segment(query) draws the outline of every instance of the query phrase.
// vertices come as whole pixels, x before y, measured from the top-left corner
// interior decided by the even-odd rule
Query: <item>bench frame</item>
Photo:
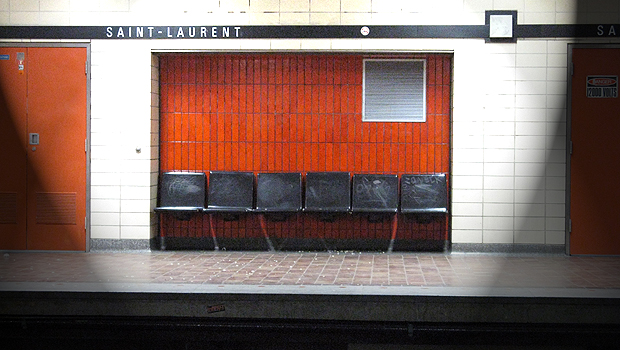
[[[380,222],[392,218],[392,232],[390,244],[387,250],[391,252],[395,243],[398,224],[398,213],[412,218],[421,223],[428,223],[434,219],[448,214],[447,182],[446,174],[404,174],[400,176],[393,174],[353,174],[345,172],[308,172],[305,177],[300,173],[260,173],[256,174],[249,172],[224,172],[210,171],[209,183],[212,175],[221,176],[252,176],[251,201],[246,201],[246,205],[214,205],[209,202],[210,196],[206,195],[207,189],[211,191],[211,186],[207,186],[206,174],[202,173],[178,172],[169,172],[163,173],[158,190],[158,199],[161,204],[164,178],[174,176],[195,176],[204,178],[204,201],[203,206],[159,206],[155,208],[155,212],[161,215],[170,214],[178,220],[190,220],[192,216],[201,213],[209,215],[209,227],[213,241],[213,248],[219,251],[219,246],[217,236],[213,226],[214,215],[221,215],[225,221],[238,220],[241,215],[254,213],[261,214],[259,218],[262,231],[269,250],[275,250],[268,233],[265,218],[274,221],[285,221],[291,216],[302,212],[317,215],[321,221],[334,222],[338,216],[355,214],[366,216],[369,222]],[[329,178],[330,174],[339,177],[348,176],[348,186],[348,205],[334,205],[318,206],[308,202],[308,190],[310,186],[314,186],[314,176]],[[263,178],[272,177],[280,174],[285,177],[299,177],[298,187],[295,179],[293,189],[294,197],[299,193],[298,204],[281,206],[264,206],[259,200],[259,182]],[[433,179],[440,184],[440,205],[426,208],[412,207],[408,201],[403,199],[405,192],[410,191],[404,184],[403,179],[411,179],[416,177]],[[379,206],[373,206],[366,203],[362,205],[360,199],[356,197],[355,187],[363,178],[365,182],[374,179],[378,181],[389,181],[389,202]],[[160,236],[161,250],[165,249],[165,236]],[[374,190],[372,183],[366,190]],[[390,187],[396,186],[395,193]],[[245,190],[245,195],[249,195],[250,191]]]

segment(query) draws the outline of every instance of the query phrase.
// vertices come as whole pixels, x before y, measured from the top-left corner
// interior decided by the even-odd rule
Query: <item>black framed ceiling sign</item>
[[[534,25],[513,25],[510,33],[501,31],[501,25],[509,23],[506,15],[498,14],[493,23],[499,25],[491,34],[491,16],[485,25],[432,25],[374,26],[357,25],[319,26],[308,25],[264,26],[239,26],[235,25],[205,26],[0,26],[0,39],[108,39],[112,40],[153,39],[348,39],[448,38],[508,40],[512,42],[520,38],[612,38],[620,36],[620,24]],[[501,37],[491,38],[492,33]],[[516,21],[516,11],[508,11],[514,14]]]
[[[517,11],[485,11],[485,24],[488,28],[488,35],[487,42],[495,42],[512,43],[516,42],[515,29],[517,26]]]

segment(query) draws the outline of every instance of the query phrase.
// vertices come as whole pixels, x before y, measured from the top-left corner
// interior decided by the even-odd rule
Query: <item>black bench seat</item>
[[[392,174],[353,174],[352,205],[352,212],[365,213],[397,213],[398,209],[398,175]]]
[[[305,201],[303,211],[318,214],[321,220],[330,222],[335,220],[337,215],[350,212],[351,208],[351,174],[347,172],[310,172],[306,174],[305,189]]]
[[[401,176],[401,207],[400,211],[405,214],[444,214],[448,213],[447,187],[445,174],[406,174]]]
[[[277,221],[285,219],[288,215],[296,213],[302,210],[302,177],[301,173],[257,173],[256,201],[256,212],[265,214],[269,214],[269,217]]]
[[[254,208],[254,176],[252,172],[237,172],[211,171],[209,174],[209,184],[207,200],[207,207],[203,209],[205,213],[224,214],[226,220],[236,220],[240,214],[252,212]]]
[[[189,220],[192,214],[204,211],[205,200],[206,177],[204,173],[176,172],[167,172],[162,174],[159,185],[159,205],[154,210],[160,213],[169,213],[181,220]]]

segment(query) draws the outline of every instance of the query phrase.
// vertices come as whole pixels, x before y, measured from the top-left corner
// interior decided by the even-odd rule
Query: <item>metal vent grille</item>
[[[0,193],[0,224],[17,224],[17,193]]]
[[[370,121],[426,122],[425,108],[426,104],[425,97],[425,60],[364,60],[364,94],[363,121]]]
[[[76,202],[76,193],[45,193],[36,193],[36,220],[37,224],[76,225],[76,213],[77,209]]]

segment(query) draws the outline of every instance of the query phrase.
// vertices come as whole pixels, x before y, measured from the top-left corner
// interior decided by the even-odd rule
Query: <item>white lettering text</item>
[[[108,38],[126,39],[133,38],[166,38],[178,38],[182,39],[187,38],[222,38],[241,37],[241,31],[242,27],[218,26],[184,26],[159,27],[156,31],[156,27],[150,26],[147,27],[143,26],[128,26],[124,27],[120,26],[110,26],[105,28],[105,36]],[[616,35],[614,25],[607,29],[605,25],[598,26],[597,34],[603,36],[607,35],[612,36]],[[145,31],[149,32],[145,35]]]

